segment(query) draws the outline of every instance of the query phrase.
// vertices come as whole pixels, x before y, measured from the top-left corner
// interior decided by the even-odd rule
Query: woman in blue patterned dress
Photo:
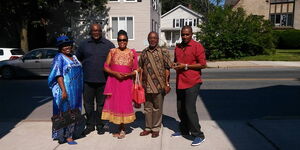
[[[57,38],[57,44],[59,52],[55,57],[53,61],[51,71],[48,78],[48,84],[52,92],[54,98],[53,101],[53,115],[56,115],[69,109],[73,109],[78,108],[81,110],[82,104],[83,77],[82,76],[82,67],[81,63],[77,60],[76,56],[72,54],[72,48],[73,42],[66,36],[61,36]],[[73,134],[76,124],[74,123],[65,128],[57,130],[52,131],[52,138],[60,143],[66,142],[69,144],[77,144],[73,139]]]

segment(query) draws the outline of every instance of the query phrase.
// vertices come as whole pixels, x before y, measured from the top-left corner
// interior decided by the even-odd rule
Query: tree
[[[60,6],[56,8],[52,8],[50,11],[51,17],[50,15],[50,20],[53,20],[48,24],[47,28],[48,35],[47,39],[52,43],[49,45],[53,45],[53,42],[58,35],[62,34],[66,34],[74,38],[76,44],[83,39],[89,36],[89,30],[90,24],[95,23],[99,23],[105,26],[108,22],[108,13],[109,9],[106,8],[106,4],[107,0],[83,0],[75,3],[71,1],[67,1],[63,2]]]
[[[18,1],[16,0],[12,0],[10,1],[2,1],[0,6],[1,22],[1,26],[5,29],[3,30],[7,30],[7,33],[11,34],[13,34],[9,32],[16,31],[19,33],[20,45],[25,51],[28,50],[28,25],[30,21],[36,18],[43,18],[45,15],[44,2],[46,1],[40,0],[22,0]]]
[[[216,6],[220,5],[224,0],[175,0],[177,1],[169,0],[162,0],[162,14],[166,13],[167,12],[177,6],[181,4],[182,5],[186,7],[191,7],[191,9],[205,16],[206,16],[206,14]]]
[[[50,16],[49,11],[55,9],[53,10],[60,8],[65,2],[77,4],[79,13],[82,10],[89,10],[100,11],[105,9],[105,5],[108,0],[76,0],[78,1],[72,0],[11,0],[9,1],[2,1],[0,7],[0,15],[1,19],[0,24],[2,28],[0,29],[8,34],[8,38],[13,38],[20,42],[19,46],[25,51],[28,51],[28,27],[33,24],[38,24],[44,26],[48,24],[50,20],[49,21]],[[63,9],[63,14],[70,15],[70,16],[73,14],[68,14],[69,10]],[[19,35],[19,38],[15,38],[14,35]]]
[[[247,16],[245,12],[241,7],[234,11],[230,8],[215,7],[214,11],[211,11],[208,15],[207,21],[200,25],[201,31],[197,34],[197,38],[199,39],[206,49],[207,55],[209,59],[233,58],[237,58],[247,56],[262,54],[269,52],[268,50],[274,48],[274,39],[272,33],[272,27],[269,21],[263,19],[263,16],[251,15]]]

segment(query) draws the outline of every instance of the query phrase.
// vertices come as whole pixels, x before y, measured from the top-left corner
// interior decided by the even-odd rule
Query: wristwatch
[[[166,86],[170,87],[170,84],[168,83],[166,83]]]
[[[185,68],[183,69],[188,70],[188,64],[185,64]]]

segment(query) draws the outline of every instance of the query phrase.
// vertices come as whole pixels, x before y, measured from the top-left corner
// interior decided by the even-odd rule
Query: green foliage
[[[201,44],[202,43],[206,49],[207,55],[209,59],[234,58],[238,58],[248,56],[252,56],[260,54],[268,54],[273,52],[269,50],[274,48],[274,39],[272,33],[272,27],[269,21],[264,20],[262,16],[252,15],[246,15],[245,11],[241,7],[234,11],[230,8],[217,7],[207,15],[208,19],[204,23],[200,25],[201,31],[197,34],[197,38],[201,40]]]
[[[278,48],[285,49],[300,49],[300,30],[293,29],[290,29],[286,30],[276,30],[275,29],[274,34],[277,39],[277,43],[276,47]]]
[[[34,27],[39,26],[42,28],[53,27],[56,31],[50,31],[47,35],[55,33],[57,30],[61,30],[62,26],[56,25],[62,23],[63,27],[67,27],[71,26],[71,18],[91,20],[90,18],[96,18],[94,16],[105,17],[106,9],[105,5],[107,2],[107,0],[83,0],[79,1],[65,0],[2,0],[0,6],[0,33],[4,33],[0,37],[0,46],[5,47],[19,47],[20,43],[19,42],[27,38],[19,38],[23,37],[21,30],[25,30],[28,31],[28,35],[34,35],[34,31],[35,30],[31,30],[33,25]],[[61,18],[62,22],[54,22],[52,19],[55,18]],[[56,16],[52,15],[57,12]]]

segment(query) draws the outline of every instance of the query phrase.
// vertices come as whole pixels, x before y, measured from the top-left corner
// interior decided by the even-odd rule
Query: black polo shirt
[[[84,81],[86,82],[101,83],[105,83],[107,75],[104,71],[104,64],[106,60],[106,58],[111,48],[115,48],[114,44],[108,40],[102,37],[97,41],[93,40],[95,39],[90,38],[85,40],[81,42],[76,52],[76,55],[78,59],[82,63],[83,67],[83,71]]]

